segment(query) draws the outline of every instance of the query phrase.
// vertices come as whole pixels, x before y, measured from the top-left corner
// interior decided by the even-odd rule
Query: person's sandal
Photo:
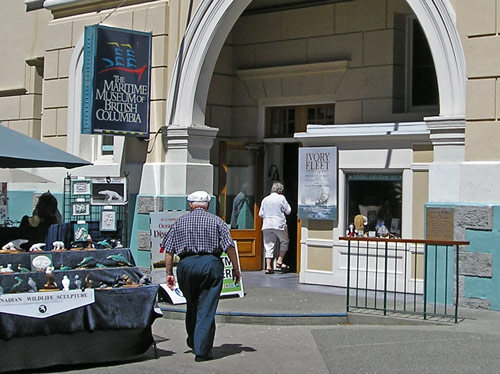
[[[265,274],[274,274],[274,270],[270,269],[266,269],[265,272]]]
[[[289,272],[290,270],[290,266],[284,264],[280,264],[276,263],[276,269],[282,272]]]

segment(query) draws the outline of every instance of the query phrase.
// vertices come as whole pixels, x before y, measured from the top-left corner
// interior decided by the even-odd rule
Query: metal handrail
[[[422,314],[425,320],[429,315],[438,316],[452,316],[447,314],[449,284],[448,280],[449,256],[449,247],[453,247],[456,255],[454,259],[455,270],[454,274],[455,282],[454,302],[455,306],[453,316],[456,323],[458,322],[459,288],[459,246],[470,245],[469,241],[414,239],[359,237],[339,237],[339,240],[344,240],[348,242],[347,274],[347,288],[346,309],[349,313],[350,303],[351,275],[351,242],[357,242],[356,264],[355,268],[356,308],[380,310],[377,304],[377,294],[383,292],[383,312],[386,316],[388,311],[408,313],[407,304],[407,294],[413,295],[413,314]],[[423,311],[417,311],[417,279],[416,274],[413,281],[413,292],[408,292],[406,285],[407,277],[408,255],[412,250],[408,249],[409,245],[413,245],[417,254],[417,244],[423,244],[424,252],[423,287],[422,291],[423,301]],[[403,310],[397,310],[396,303],[397,289],[397,264],[398,250],[404,252],[404,271]],[[393,251],[395,257],[393,273],[394,277],[394,309],[388,309],[388,294],[392,291],[388,291],[388,279],[389,251]],[[368,249],[375,249],[375,276],[374,288],[369,288],[368,284],[370,256]],[[361,242],[365,242],[366,247],[365,262],[366,266],[364,287],[359,283],[360,273]],[[380,250],[384,250],[383,290],[378,289],[379,273],[378,265]],[[434,268],[430,269],[428,260],[430,256],[429,247],[434,247]],[[368,308],[367,296],[369,292],[375,292],[374,306]],[[365,291],[365,305],[358,305],[360,291]],[[433,310],[428,312],[428,296],[432,293]],[[444,299],[444,313],[438,313],[437,306]],[[444,268],[438,268],[438,260],[445,255]],[[414,265],[411,270],[417,273],[418,259],[414,256]],[[444,295],[438,301],[438,292],[439,288],[444,288]],[[438,247],[446,247],[446,252],[438,251]],[[428,276],[433,273],[434,278],[429,281]],[[405,244],[402,249],[398,248],[398,244]],[[430,284],[434,285],[433,289],[427,289]],[[444,276],[443,285],[439,283]],[[388,247],[391,242],[395,246]],[[369,243],[377,244],[372,247]]]

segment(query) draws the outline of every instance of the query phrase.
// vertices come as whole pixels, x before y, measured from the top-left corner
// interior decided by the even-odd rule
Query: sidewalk
[[[110,374],[187,373],[217,373],[252,372],[298,374],[357,373],[460,373],[497,373],[500,363],[500,312],[464,309],[459,309],[460,323],[430,323],[423,321],[413,325],[411,319],[370,317],[372,325],[343,322],[338,324],[329,322],[311,325],[261,324],[267,318],[291,321],[298,318],[311,318],[313,322],[325,321],[323,314],[345,314],[345,297],[344,290],[332,287],[300,285],[295,274],[283,274],[265,275],[261,272],[243,273],[245,298],[221,299],[218,318],[227,318],[223,313],[232,313],[237,323],[218,322],[213,352],[214,360],[196,364],[192,351],[185,345],[184,307],[161,303],[162,307],[172,310],[153,323],[153,332],[157,345],[157,358],[153,347],[136,361],[72,367],[59,367],[36,371],[40,373]],[[254,322],[243,319],[245,313],[256,314]],[[64,347],[52,347],[63,355]],[[391,325],[382,325],[392,320],[397,320]],[[280,314],[272,317],[266,315]]]

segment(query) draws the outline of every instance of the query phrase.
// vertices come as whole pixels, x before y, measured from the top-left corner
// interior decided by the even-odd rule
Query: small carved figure
[[[30,278],[29,276],[28,280],[29,292],[38,292],[38,288],[36,283],[31,276]]]
[[[4,290],[2,286],[0,286],[0,295],[4,294]]]
[[[15,278],[16,282],[12,287],[10,291],[10,293],[16,293],[20,292],[20,290],[24,283],[24,280],[21,278],[17,276]]]
[[[8,264],[7,267],[1,269],[0,272],[3,273],[12,273],[14,272],[12,268],[12,265],[10,264]]]
[[[141,285],[148,285],[152,283],[152,282],[148,275],[145,275],[140,278],[139,283]]]
[[[81,282],[80,277],[77,273],[74,278],[74,281],[75,289],[82,289],[82,280]]]
[[[6,251],[19,250],[21,245],[28,242],[28,240],[24,239],[17,239],[5,244],[2,248],[2,250]]]
[[[80,262],[80,263],[75,266],[75,268],[86,268],[90,266],[94,259],[94,257],[90,256],[86,257]]]
[[[65,245],[63,241],[55,241],[51,244],[53,244],[53,250],[60,251],[61,251],[65,250]]]
[[[114,282],[113,284],[113,288],[117,288],[122,287],[126,284],[126,280],[125,279],[124,280],[122,275],[120,275],[116,277]]]
[[[17,271],[21,273],[26,273],[31,271],[26,268],[21,265],[23,264],[18,264],[18,269]]]
[[[39,252],[44,251],[44,247],[47,245],[44,243],[34,243],[29,249],[30,252]]]
[[[94,284],[93,280],[90,279],[90,274],[87,274],[86,279],[85,277],[86,288],[94,288]]]
[[[47,281],[44,285],[44,288],[47,289],[57,289],[58,287],[56,281],[55,283],[55,278],[53,272],[54,267],[48,267],[46,270],[46,277]]]
[[[63,290],[65,291],[69,291],[70,281],[67,275],[64,275],[62,281],[61,281],[63,286]]]
[[[113,261],[119,266],[133,266],[123,255],[119,254],[115,254],[105,257],[109,260]]]

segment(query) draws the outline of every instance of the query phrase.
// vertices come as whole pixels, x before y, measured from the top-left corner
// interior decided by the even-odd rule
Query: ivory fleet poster
[[[298,203],[298,216],[302,219],[329,220],[337,220],[337,211],[338,207],[337,198],[337,147],[303,147],[299,149],[299,180]]]

